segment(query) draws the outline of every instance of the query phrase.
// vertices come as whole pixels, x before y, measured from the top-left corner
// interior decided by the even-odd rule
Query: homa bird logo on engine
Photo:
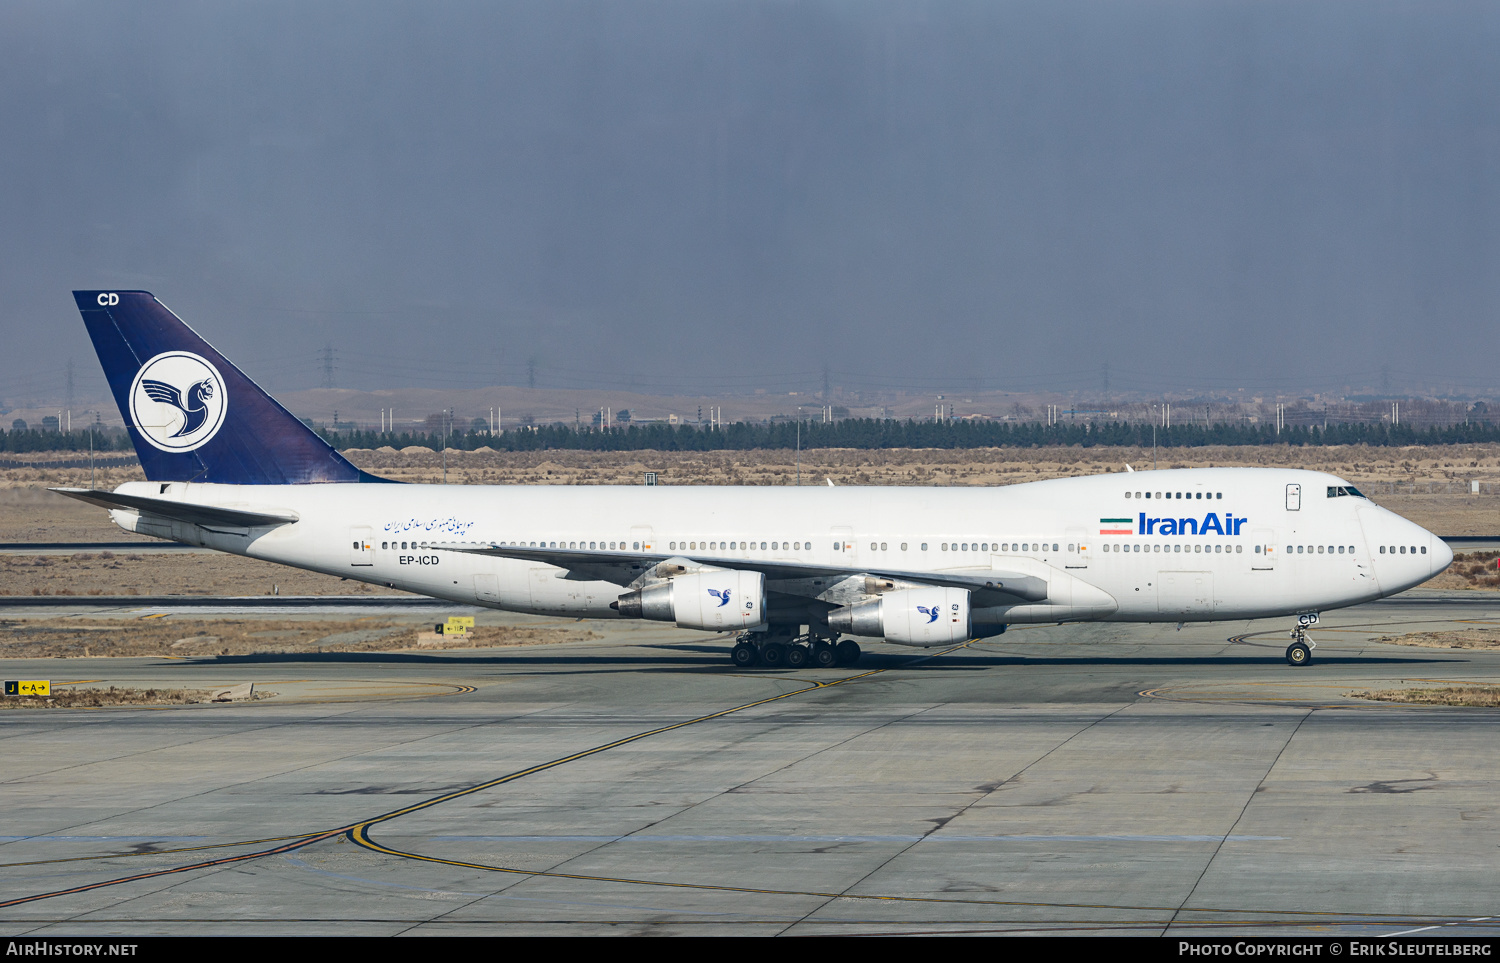
[[[928,616],[928,624],[935,622],[938,618],[941,612],[941,607],[937,605],[931,606],[917,606],[917,611]]]
[[[227,399],[222,376],[211,363],[199,355],[183,351],[172,351],[157,355],[144,364],[134,379],[129,396],[130,414],[133,426],[153,446],[168,453],[192,451],[211,440],[222,425],[227,407]]]
[[[731,590],[726,589],[721,591],[721,590],[709,588],[707,590],[710,595],[719,599],[719,605],[716,607],[724,607],[730,602],[732,594]]]

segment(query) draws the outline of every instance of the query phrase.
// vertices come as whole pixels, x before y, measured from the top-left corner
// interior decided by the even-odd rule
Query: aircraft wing
[[[784,582],[864,576],[963,589],[979,593],[1004,595],[1035,602],[1048,598],[1047,580],[1031,575],[993,571],[971,574],[960,572],[917,572],[887,568],[822,565],[787,561],[688,555],[678,552],[663,553],[560,549],[480,543],[428,543],[431,549],[540,562],[569,570],[575,577],[604,580],[627,586],[648,568],[674,559],[719,568],[759,572],[769,581]]]
[[[91,489],[51,488],[56,493],[112,510],[125,509],[209,528],[229,528],[242,529],[283,525],[298,521],[296,514],[277,514],[231,509]]]

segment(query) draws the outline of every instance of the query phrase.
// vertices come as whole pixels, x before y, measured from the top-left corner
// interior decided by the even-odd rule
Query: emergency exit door
[[[1248,547],[1249,554],[1248,559],[1251,571],[1274,571],[1276,564],[1275,560],[1277,554],[1274,542],[1275,535],[1271,529],[1261,528],[1253,530],[1254,544]]]
[[[855,540],[852,527],[834,526],[830,530],[830,540],[829,547],[834,550],[833,557],[836,563],[841,561],[845,564],[853,564],[858,558],[857,546]]]
[[[1064,557],[1065,568],[1074,569],[1087,569],[1092,552],[1092,542],[1084,528],[1069,527],[1065,532],[1069,543],[1065,546],[1067,553]]]

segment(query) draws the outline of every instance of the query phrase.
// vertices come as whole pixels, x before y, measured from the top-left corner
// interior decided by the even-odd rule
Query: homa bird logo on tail
[[[206,401],[214,395],[213,378],[209,378],[188,388],[186,401],[176,388],[162,381],[143,379],[141,385],[148,397],[157,402],[167,404],[182,411],[185,417],[182,426],[169,437],[177,438],[189,435],[199,430],[207,419],[209,411]]]
[[[227,403],[222,376],[212,364],[197,354],[183,351],[161,353],[149,360],[136,375],[130,393],[130,413],[134,426],[151,445],[161,450],[181,452],[194,450],[209,441],[222,425]]]

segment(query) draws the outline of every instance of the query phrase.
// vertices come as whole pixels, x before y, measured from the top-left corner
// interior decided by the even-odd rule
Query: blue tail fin
[[[256,385],[147,291],[74,291],[74,295],[148,480],[254,485],[381,481],[359,470]]]

